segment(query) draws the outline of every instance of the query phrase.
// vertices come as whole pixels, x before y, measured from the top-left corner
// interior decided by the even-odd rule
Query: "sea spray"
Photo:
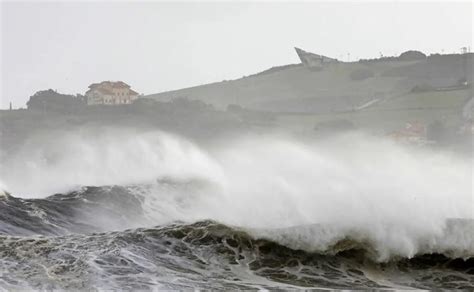
[[[44,197],[56,192],[65,192],[85,186],[118,185],[137,183],[147,183],[159,178],[168,176],[185,179],[203,176],[207,178],[217,176],[218,171],[212,159],[200,149],[190,142],[170,134],[161,132],[145,133],[107,128],[94,130],[71,132],[58,132],[31,137],[26,144],[2,162],[2,177],[6,188],[11,192],[23,197]]]
[[[235,138],[204,148],[176,136],[160,132],[130,133],[126,131],[110,130],[95,135],[88,132],[70,133],[53,138],[55,143],[32,140],[2,165],[8,169],[2,177],[9,191],[17,195],[48,194],[70,190],[84,185],[143,185],[139,192],[144,198],[143,207],[146,211],[151,225],[161,225],[176,221],[193,222],[204,220],[212,220],[247,230],[256,238],[262,237],[277,241],[292,248],[318,252],[330,250],[334,244],[345,238],[371,246],[378,261],[385,261],[395,256],[410,257],[427,252],[459,252],[465,257],[474,254],[473,234],[469,224],[462,232],[464,236],[458,234],[445,238],[450,233],[448,223],[451,218],[469,220],[473,219],[472,176],[472,161],[446,152],[403,146],[388,140],[358,133],[311,141],[298,141],[289,138],[266,136]],[[323,226],[322,231],[310,226]]]

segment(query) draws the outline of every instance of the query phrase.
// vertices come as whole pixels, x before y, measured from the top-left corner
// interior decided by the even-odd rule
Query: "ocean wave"
[[[22,287],[49,289],[60,288],[66,289],[100,287],[106,289],[120,288],[139,289],[158,287],[165,289],[203,288],[242,289],[284,289],[308,287],[353,288],[365,289],[374,288],[430,288],[434,287],[457,288],[471,288],[474,279],[473,260],[450,259],[443,255],[433,254],[383,263],[367,261],[363,245],[353,242],[332,255],[313,253],[291,249],[274,241],[255,238],[244,231],[211,221],[203,221],[192,224],[176,223],[165,226],[85,235],[73,235],[50,237],[26,237],[0,236],[1,282],[3,287],[15,288]]]
[[[84,187],[80,190],[64,194],[57,194],[44,199],[20,199],[7,194],[0,200],[0,234],[29,236],[36,235],[58,236],[74,233],[84,234],[156,225],[156,213],[150,216],[147,204],[150,189],[156,190],[156,185],[134,185],[131,186]],[[246,226],[229,225],[228,230],[243,232],[254,240],[269,240],[295,250],[302,250],[306,252],[333,255],[350,250],[364,251],[365,256],[371,260],[380,262],[413,257],[420,255],[438,253],[450,258],[470,259],[474,257],[474,221],[470,219],[454,219],[447,219],[439,233],[427,233],[411,240],[415,247],[411,248],[417,253],[407,254],[401,248],[389,250],[384,244],[386,240],[378,233],[374,233],[372,229],[361,226],[354,227],[335,224],[318,224],[304,225],[282,228],[254,228]],[[400,234],[402,226],[387,226],[383,230],[389,234]],[[196,183],[201,184],[201,182],[181,182],[180,187],[194,188]],[[169,182],[159,181],[159,185],[169,187]],[[174,221],[168,221],[170,225]]]
[[[402,146],[386,140],[356,133],[319,140],[296,141],[287,137],[238,137],[203,146],[166,133],[139,133],[129,140],[131,133],[103,131],[99,133],[69,133],[46,142],[32,138],[29,143],[2,161],[2,188],[13,193],[0,195],[0,223],[2,262],[4,277],[0,286],[15,287],[15,279],[23,279],[26,286],[68,288],[93,287],[96,282],[102,287],[117,288],[122,286],[106,281],[116,281],[132,289],[164,284],[163,288],[202,287],[244,288],[305,287],[389,287],[396,288],[465,287],[473,282],[472,272],[465,264],[472,265],[474,246],[472,180],[472,158],[436,150]],[[183,252],[170,255],[166,240],[176,243]],[[61,286],[61,277],[69,277],[67,283],[74,283],[73,277],[83,279],[75,286]],[[220,279],[218,286],[205,284],[210,276]],[[114,242],[129,236],[136,240],[123,245]],[[205,264],[214,265],[215,274],[206,274]],[[99,256],[106,267],[93,261]],[[318,266],[324,263],[337,263],[335,271],[332,265]],[[176,272],[181,283],[172,282]],[[312,258],[308,265],[300,265],[307,258]],[[429,270],[418,269],[424,262]],[[264,251],[270,252],[273,256],[264,257]],[[20,262],[22,254],[30,255]],[[28,273],[27,266],[35,267]],[[128,280],[136,286],[127,286]],[[161,252],[155,257],[153,250]]]

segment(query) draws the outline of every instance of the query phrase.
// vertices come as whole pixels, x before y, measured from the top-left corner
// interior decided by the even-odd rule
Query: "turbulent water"
[[[125,139],[129,133],[114,132],[92,137],[83,133],[63,135],[49,144],[35,140],[2,160],[2,187],[12,193],[0,196],[0,287],[6,289],[28,288],[39,289],[144,289],[219,288],[258,289],[315,287],[320,288],[474,288],[474,232],[472,184],[472,161],[468,158],[434,150],[412,148],[359,134],[354,134],[321,141],[296,141],[281,137],[249,137],[224,141],[203,147],[177,137],[161,133],[138,134],[134,139]]]

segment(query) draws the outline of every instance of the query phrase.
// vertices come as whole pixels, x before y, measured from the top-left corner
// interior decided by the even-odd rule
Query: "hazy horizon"
[[[106,80],[123,80],[140,93],[149,94],[242,77],[276,66],[299,62],[293,47],[337,58],[343,61],[396,55],[411,49],[431,53],[458,53],[461,47],[472,46],[472,3],[418,3],[396,2],[374,3],[314,3],[310,2],[298,3],[171,3],[161,2],[125,3],[121,2],[31,3],[2,2],[1,108],[7,108],[10,100],[15,108],[22,107],[34,92],[51,88],[67,94],[84,93],[90,83]]]

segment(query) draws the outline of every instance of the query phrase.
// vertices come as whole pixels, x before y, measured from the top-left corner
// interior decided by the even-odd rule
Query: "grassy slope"
[[[435,91],[418,93],[409,93],[415,85],[428,85],[434,88],[451,85],[464,76],[472,83],[472,54],[465,55],[452,55],[434,56],[422,61],[384,61],[365,63],[337,63],[318,72],[311,71],[302,66],[288,66],[269,71],[264,74],[258,74],[231,81],[221,82],[147,96],[164,101],[179,97],[196,99],[209,103],[220,109],[225,109],[228,104],[238,104],[244,107],[261,111],[278,112],[275,122],[277,126],[297,129],[312,130],[318,122],[337,119],[346,119],[352,121],[356,126],[377,131],[388,131],[402,127],[406,122],[417,121],[428,123],[436,119],[443,119],[451,123],[459,122],[460,109],[465,101],[472,96],[472,90],[463,90],[439,92]],[[357,69],[369,69],[374,72],[374,77],[359,81],[352,80],[349,75]],[[345,110],[356,107],[374,98],[379,98],[383,101],[361,111],[341,113],[341,109]]]
[[[452,125],[461,122],[460,112],[462,107],[466,101],[472,94],[472,90],[457,90],[455,91],[412,93],[393,98],[362,111],[352,112],[323,114],[295,115],[282,114],[278,116],[277,123],[279,126],[306,131],[311,131],[314,127],[318,123],[330,120],[342,119],[350,121],[357,127],[380,133],[386,133],[403,127],[406,122],[413,122],[418,121],[424,124],[428,124],[435,120],[442,120],[449,125]]]
[[[302,66],[292,65],[278,67],[268,70],[262,74],[257,74],[235,80],[215,83],[150,95],[146,97],[165,101],[178,97],[183,97],[200,100],[213,105],[218,108],[223,109],[230,104],[237,104],[252,109],[264,111],[283,112],[314,113],[330,112],[359,105],[373,98],[384,98],[402,95],[408,93],[415,86],[430,86],[434,88],[453,85],[461,79],[466,78],[472,83],[472,73],[473,53],[463,55],[453,55],[431,56],[425,60],[417,61],[389,61],[342,63],[332,64],[320,71],[312,71]],[[358,81],[351,80],[351,73],[361,69],[369,69],[374,73],[374,77]]]
[[[319,107],[326,107],[325,102],[334,102],[336,107],[349,106],[353,103],[357,103],[370,97],[380,95],[386,92],[396,91],[401,79],[400,77],[380,77],[383,71],[394,66],[389,63],[370,64],[352,63],[339,63],[328,67],[321,71],[311,71],[304,67],[298,66],[292,67],[269,74],[256,75],[235,80],[216,83],[146,96],[152,98],[165,101],[178,97],[184,97],[201,100],[222,109],[231,104],[236,104],[253,109],[275,111],[304,111],[309,107],[309,112],[317,112]],[[375,77],[360,81],[352,81],[349,73],[360,68],[370,68],[376,73]]]
[[[472,94],[469,90],[454,90],[452,91],[447,91],[411,93],[395,98],[391,99],[386,102],[377,105],[371,108],[371,110],[386,110],[419,109],[423,108],[427,109],[434,108],[460,108]]]

